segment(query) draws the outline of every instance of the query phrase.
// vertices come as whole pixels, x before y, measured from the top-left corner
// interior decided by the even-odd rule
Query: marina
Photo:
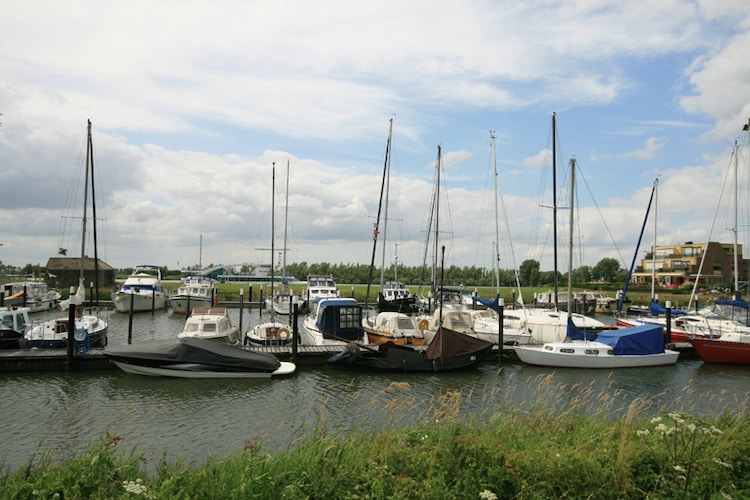
[[[336,433],[358,428],[375,430],[427,419],[486,417],[500,411],[529,411],[533,407],[549,405],[549,412],[563,412],[575,402],[593,413],[604,411],[611,419],[624,415],[636,401],[648,415],[664,411],[687,411],[700,415],[747,412],[750,393],[750,373],[746,367],[704,364],[699,358],[684,356],[673,366],[617,370],[549,369],[491,356],[473,369],[447,374],[423,373],[355,373],[328,367],[323,361],[336,346],[299,347],[296,373],[283,378],[242,380],[184,379],[130,375],[109,366],[94,366],[107,360],[92,349],[92,363],[87,370],[30,371],[0,374],[0,404],[7,409],[1,459],[5,467],[16,468],[31,460],[37,460],[43,451],[53,452],[56,459],[66,459],[107,434],[122,436],[121,451],[143,453],[145,467],[155,468],[161,460],[183,460],[195,464],[242,449],[244,440],[258,438],[269,453],[295,446],[322,426]],[[184,316],[163,310],[132,315],[132,343],[172,338],[183,328]],[[129,315],[114,312],[110,316],[109,346],[128,344]],[[255,310],[228,309],[234,323],[245,330],[270,317]],[[287,346],[264,347],[281,358],[292,350]],[[50,354],[40,351],[24,354],[42,364]]]

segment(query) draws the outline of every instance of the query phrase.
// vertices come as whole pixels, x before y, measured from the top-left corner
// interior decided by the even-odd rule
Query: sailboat
[[[32,348],[66,348],[69,341],[74,341],[74,353],[79,354],[85,354],[92,347],[104,347],[107,342],[107,335],[108,324],[105,312],[92,308],[85,310],[81,307],[85,300],[85,281],[84,276],[85,250],[87,231],[89,180],[90,174],[93,187],[93,145],[91,131],[91,121],[88,119],[87,136],[87,143],[83,206],[79,284],[76,293],[59,304],[60,309],[66,310],[70,307],[76,307],[75,322],[73,330],[73,339],[70,339],[70,326],[68,317],[53,319],[36,324],[27,330],[21,343],[21,347]],[[92,206],[96,205],[92,194]]]
[[[510,315],[506,315],[505,320],[512,327],[525,329],[532,335],[529,344],[542,344],[549,341],[563,341],[567,335],[567,316],[571,317],[575,326],[586,331],[600,331],[609,329],[613,327],[594,318],[577,313],[563,312],[558,308],[558,273],[557,201],[556,114],[552,113],[552,153],[553,187],[552,191],[553,201],[553,215],[554,283],[553,308],[531,308],[524,306],[520,292],[521,308]],[[573,237],[571,233],[570,239],[569,266],[568,295],[572,297],[572,247]],[[573,226],[573,208],[571,203],[570,214],[570,229],[572,233]],[[572,176],[575,168],[571,168]],[[571,184],[571,199],[573,189]]]
[[[288,326],[275,320],[274,308],[270,307],[271,315],[270,321],[260,323],[249,329],[245,334],[244,344],[256,345],[286,345],[292,342],[292,338]],[[272,208],[271,225],[271,293],[273,299],[274,279],[274,264],[275,250],[274,246],[275,232],[275,162],[272,169],[272,191],[271,204]]]
[[[737,230],[738,226],[737,214],[739,157],[739,144],[736,140],[733,151],[734,159],[735,186],[734,199],[734,225],[733,229],[734,239],[734,288],[736,296],[733,300],[716,300],[712,307],[705,308],[698,312],[706,324],[693,324],[684,328],[688,331],[688,338],[693,347],[704,362],[728,364],[750,364],[750,307],[747,301],[742,299],[739,294],[739,274]],[[747,134],[750,144],[750,119],[742,128]],[[691,304],[696,292],[699,280],[696,278],[691,299]],[[700,263],[699,276],[705,259],[705,253]],[[702,339],[697,333],[703,334]]]
[[[502,341],[500,335],[500,324],[499,319],[500,309],[498,301],[500,297],[499,240],[498,179],[496,156],[496,138],[495,133],[491,132],[493,160],[495,227],[495,250],[494,267],[496,282],[496,295],[493,300],[485,299],[478,296],[472,297],[475,301],[488,307],[484,309],[474,309],[470,312],[472,329],[478,338],[492,342],[497,345],[501,343],[510,345],[527,344],[532,336],[525,328],[519,325],[513,326],[510,321],[505,322],[506,313],[503,309],[503,330]]]
[[[568,310],[566,324],[566,336],[564,340],[548,341],[541,346],[517,346],[515,352],[521,361],[528,364],[552,367],[575,368],[616,368],[658,366],[675,364],[680,353],[666,348],[661,325],[648,324],[604,332],[595,333],[582,331],[576,327],[573,321],[572,313]],[[575,160],[571,159],[571,165],[569,259],[568,296],[572,296],[572,256],[575,171]]]
[[[368,315],[363,318],[362,326],[367,334],[369,342],[373,344],[382,344],[388,342],[392,342],[398,345],[423,345],[425,341],[423,332],[419,329],[417,321],[410,314],[417,311],[416,299],[404,284],[398,281],[397,276],[398,261],[394,266],[394,280],[385,282],[385,248],[388,213],[388,200],[393,124],[393,118],[390,121],[377,219],[374,226],[372,255],[365,302],[365,310],[369,311],[369,304],[370,288],[373,276],[377,243],[379,234],[381,209],[384,209],[383,226],[383,249],[382,254],[380,288],[377,299],[378,307],[378,314],[374,316]]]
[[[411,314],[417,311],[416,300],[404,283],[398,281],[397,273],[398,261],[394,266],[394,281],[385,281],[385,261],[387,237],[391,156],[393,132],[393,119],[391,118],[389,124],[389,131],[386,149],[378,212],[373,232],[373,244],[371,262],[365,304],[366,309],[369,308],[369,296],[375,265],[375,257],[378,240],[381,233],[381,209],[383,213],[382,222],[382,249],[380,283],[380,287],[377,297],[377,306],[379,312],[398,312]]]
[[[284,237],[283,241],[281,277],[282,288],[272,294],[272,307],[275,313],[283,315],[289,315],[293,307],[293,290],[289,287],[288,278],[286,274],[287,246],[288,224],[288,215],[289,207],[288,203],[289,195],[289,162],[287,162],[286,183],[285,209],[284,224]]]

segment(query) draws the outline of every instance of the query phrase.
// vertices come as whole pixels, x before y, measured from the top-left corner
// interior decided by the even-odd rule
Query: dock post
[[[133,316],[134,298],[134,294],[131,293],[130,298],[129,314],[128,329],[128,345],[132,344],[132,334]]]
[[[72,285],[69,290],[69,301],[70,299],[69,307],[66,348],[67,348],[66,357],[66,370],[71,372],[74,368],[73,350],[74,344],[76,309],[77,305],[74,298],[74,288]]]
[[[498,297],[498,317],[499,315],[498,324],[499,328],[498,337],[498,345],[499,349],[498,354],[498,359],[502,359],[504,342],[504,300],[502,297]]]
[[[292,307],[292,318],[289,319],[292,321],[292,353],[291,358],[292,362],[295,362],[297,357],[299,336],[298,325],[298,313],[299,305],[297,300],[294,300]]]
[[[665,302],[665,316],[666,324],[665,341],[665,345],[668,347],[671,343],[671,318],[672,304],[669,300]]]
[[[242,338],[242,344],[246,346],[247,342],[246,337],[243,332],[243,320],[244,298],[244,290],[241,288],[239,291],[240,298],[239,303],[239,332]]]

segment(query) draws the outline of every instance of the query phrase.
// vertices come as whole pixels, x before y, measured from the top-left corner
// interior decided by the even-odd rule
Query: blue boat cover
[[[478,296],[473,296],[473,300],[482,304],[495,311],[499,313],[499,305],[497,299],[488,299]]]
[[[657,354],[665,352],[665,344],[662,326],[655,324],[644,324],[636,326],[600,332],[598,335],[597,341],[604,343],[612,347],[615,355],[638,355]]]
[[[652,316],[662,315],[666,314],[666,308],[660,305],[656,301],[652,299],[649,306],[649,311]],[[671,309],[671,316],[678,316],[685,315],[688,313],[682,310],[676,309]]]

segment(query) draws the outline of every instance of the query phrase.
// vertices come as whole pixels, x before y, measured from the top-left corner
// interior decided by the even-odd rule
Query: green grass
[[[16,471],[4,471],[0,477],[1,497],[10,499],[43,498],[173,498],[216,499],[248,498],[329,499],[562,498],[747,498],[750,493],[750,475],[746,474],[750,453],[750,419],[743,402],[736,412],[709,419],[663,410],[655,418],[646,401],[636,401],[619,408],[605,391],[597,395],[590,386],[576,387],[577,397],[570,401],[570,387],[560,387],[549,374],[533,380],[537,391],[525,404],[512,408],[497,403],[478,415],[461,417],[462,402],[481,395],[447,391],[430,403],[416,423],[406,426],[398,425],[404,412],[410,412],[423,403],[414,400],[408,383],[396,382],[372,400],[372,408],[381,408],[385,428],[338,432],[321,421],[311,436],[287,450],[272,454],[265,452],[262,435],[246,439],[242,448],[226,457],[212,458],[202,465],[161,462],[148,474],[138,453],[121,454],[119,436],[104,436],[85,452],[59,464],[50,453],[42,452]]]

